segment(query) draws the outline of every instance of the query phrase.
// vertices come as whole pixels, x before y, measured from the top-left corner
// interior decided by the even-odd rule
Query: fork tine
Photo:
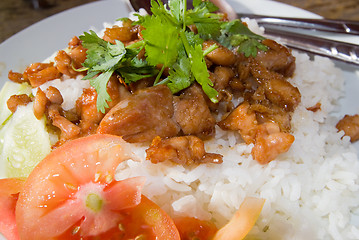
[[[281,26],[279,27],[297,28],[320,31],[340,33],[347,34],[359,35],[359,22],[357,21],[341,20],[321,19],[294,18],[284,17],[276,17],[260,15],[250,14],[238,14],[239,18],[247,17],[256,20],[260,26],[267,28],[271,27],[276,27]]]

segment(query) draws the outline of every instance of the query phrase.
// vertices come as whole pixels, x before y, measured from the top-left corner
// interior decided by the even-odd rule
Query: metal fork
[[[247,17],[251,19],[256,19],[259,26],[263,26],[265,30],[265,34],[272,37],[279,37],[282,42],[289,47],[303,51],[324,56],[330,57],[330,58],[352,64],[359,65],[359,45],[318,37],[311,35],[315,32],[332,33],[337,34],[359,36],[359,22],[357,21],[336,20],[326,19],[313,19],[297,18],[277,17],[249,14],[238,14],[239,18]]]
[[[265,34],[274,38],[279,37],[281,42],[289,47],[310,53],[325,56],[340,61],[359,66],[359,43],[355,44],[332,40],[316,36],[313,36],[313,31],[319,32],[354,35],[359,36],[359,21],[353,21],[336,20],[322,19],[288,18],[248,14],[244,14],[236,13],[232,7],[224,0],[210,0],[219,7],[220,11],[226,12],[230,19],[246,17],[256,19],[259,25],[265,27]],[[141,8],[143,8],[150,13],[150,0],[129,0],[132,7],[137,11]],[[192,0],[188,0],[188,6],[192,6]],[[167,0],[163,0],[162,2],[167,3]]]

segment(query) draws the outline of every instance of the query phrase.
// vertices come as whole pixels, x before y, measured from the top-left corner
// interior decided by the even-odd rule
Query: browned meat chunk
[[[256,112],[256,118],[259,124],[265,123],[268,122],[274,122],[278,124],[282,132],[289,132],[291,127],[291,117],[290,113],[286,111],[282,108],[275,105],[266,106],[266,105],[258,103],[253,103],[255,104],[251,104],[250,109]]]
[[[80,39],[77,37],[73,37],[69,43],[68,45],[69,47],[69,51],[68,53],[72,60],[73,64],[75,68],[79,68],[82,67],[82,63],[86,60],[87,55],[86,53],[87,49],[84,48],[81,43]]]
[[[29,81],[32,87],[37,87],[48,81],[58,78],[62,75],[54,65],[53,63],[34,63],[27,67],[23,75],[24,79]]]
[[[298,89],[290,83],[283,78],[283,76],[277,73],[269,71],[260,64],[253,63],[251,66],[251,71],[252,75],[256,78],[259,83],[264,89],[264,93],[266,98],[276,105],[289,110],[289,111],[293,111],[298,104],[300,103],[301,99],[301,95]]]
[[[10,111],[14,113],[16,110],[18,106],[24,106],[31,102],[31,98],[27,95],[25,94],[21,94],[19,95],[12,95],[7,101],[7,106]]]
[[[46,97],[51,103],[58,104],[62,104],[63,102],[63,98],[59,90],[56,88],[52,86],[49,86],[46,91]]]
[[[151,161],[153,163],[157,163],[169,160],[179,164],[185,165],[189,165],[203,163],[223,163],[222,156],[223,155],[211,153],[206,153],[204,148],[204,144],[202,140],[197,137],[193,136],[183,136],[181,137],[175,137],[167,139],[162,139],[159,137],[154,138],[150,147],[146,151],[146,159]]]
[[[280,154],[288,151],[294,141],[294,136],[288,133],[281,132],[278,126],[274,123],[266,123],[258,126],[256,134],[255,144],[253,148],[251,153],[253,157],[257,161],[262,164],[266,164],[273,160]]]
[[[268,51],[260,51],[256,57],[256,59],[258,62],[269,70],[277,72],[281,74],[286,77],[289,77],[293,75],[295,68],[295,57],[292,55],[290,50],[284,46],[274,41],[275,40],[266,39],[261,42],[268,47]]]
[[[168,87],[163,85],[157,85],[159,86],[152,87],[139,91],[120,102],[109,111],[102,120],[97,131],[99,133],[105,133],[123,136],[123,139],[129,142],[144,142],[151,141],[155,136],[166,137],[176,136],[180,129],[173,117],[174,111],[172,102],[173,98],[172,94]]]
[[[214,70],[214,88],[218,91],[220,91],[224,89],[229,85],[229,81],[233,78],[235,74],[231,68],[227,67],[217,66]]]
[[[57,127],[61,130],[60,141],[65,141],[79,137],[81,130],[78,126],[71,122],[60,114],[61,108],[58,104],[53,104],[49,106],[48,111],[49,118],[51,119],[53,125]]]
[[[112,43],[115,44],[115,40],[117,40],[123,42],[129,42],[135,40],[137,37],[138,30],[136,26],[132,26],[132,21],[129,20],[124,22],[122,27],[116,26],[111,27],[113,28],[106,28],[103,38],[104,40]]]
[[[202,89],[198,85],[194,84],[183,92],[179,97],[174,97],[174,113],[175,119],[181,128],[184,135],[195,135],[201,138],[207,138],[213,134],[216,122],[214,118],[211,114],[207,104],[203,95]]]
[[[76,109],[77,115],[79,115],[81,119],[79,125],[81,129],[83,135],[86,135],[95,133],[98,127],[100,122],[105,115],[101,112],[98,111],[96,103],[97,103],[97,94],[94,88],[92,86],[91,88],[85,89],[82,94],[80,98],[76,102]],[[131,94],[126,90],[124,86],[120,84],[116,76],[112,76],[109,81],[107,85],[107,91],[111,99],[112,100],[108,102],[109,108],[113,107],[123,99]]]
[[[231,112],[228,116],[218,123],[219,127],[220,127],[224,130],[230,130],[239,131],[243,139],[247,144],[254,143],[256,134],[257,124],[256,116],[254,112],[250,110],[250,105],[246,102],[245,102],[241,104]]]
[[[40,89],[42,88],[38,88],[35,97],[33,107],[34,115],[35,115],[37,119],[41,119],[43,116],[47,108],[49,101],[46,96],[46,94]]]
[[[359,115],[357,114],[355,115],[345,115],[343,119],[342,119],[337,123],[336,127],[339,131],[343,130],[345,133],[345,135],[350,137],[351,142],[354,142],[358,140],[359,138]]]
[[[24,79],[23,74],[21,73],[15,72],[14,73],[11,69],[8,74],[8,76],[9,80],[10,80],[16,83],[21,83],[19,84],[26,82],[30,83],[29,82],[28,79]]]
[[[92,86],[91,88],[85,89],[80,97],[76,102],[76,111],[77,115],[79,115],[81,120],[80,121],[79,126],[84,134],[90,134],[96,132],[98,126],[104,115],[103,113],[98,111],[96,106],[97,94],[94,88]]]
[[[225,47],[221,45],[217,42],[213,40],[208,40],[203,43],[203,49],[206,49],[215,44],[219,47],[208,54],[206,56],[210,61],[217,65],[228,66],[233,65],[236,61],[236,56],[232,51]]]
[[[288,151],[294,140],[294,136],[288,133],[282,132],[281,131],[277,123],[267,122],[260,124],[257,122],[255,112],[250,110],[250,106],[246,101],[240,105],[218,124],[223,130],[238,130],[244,140],[247,144],[252,143],[254,144],[252,151],[253,158],[263,165],[275,159],[280,154]]]
[[[272,102],[281,107],[290,110],[288,111],[293,111],[298,104],[300,103],[301,99],[301,95],[298,89],[292,85],[287,81],[282,79],[272,78],[273,79],[268,79],[264,84],[266,97]]]
[[[320,110],[321,110],[321,103],[319,102],[317,103],[313,106],[306,108],[308,111],[316,112]]]

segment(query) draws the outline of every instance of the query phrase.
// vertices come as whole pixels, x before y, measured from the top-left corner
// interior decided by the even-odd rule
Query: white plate
[[[2,86],[7,79],[7,74],[9,70],[18,71],[23,71],[28,64],[35,62],[41,62],[58,50],[66,47],[69,40],[76,35],[80,35],[85,31],[94,28],[99,30],[103,28],[103,22],[112,22],[121,17],[126,17],[130,13],[130,9],[125,1],[119,0],[102,0],[71,9],[48,18],[33,25],[20,32],[3,42],[0,46],[0,86]],[[239,12],[282,16],[297,17],[318,18],[319,16],[304,10],[273,1],[265,0],[229,0],[229,3]],[[344,71],[344,76],[346,80],[346,96],[342,101],[342,106],[339,115],[359,113],[359,96],[357,93],[359,90],[359,77],[358,68],[343,64],[338,64]],[[353,41],[353,39],[346,38],[343,40]],[[354,41],[359,42],[358,37]],[[359,151],[359,144],[357,146]]]

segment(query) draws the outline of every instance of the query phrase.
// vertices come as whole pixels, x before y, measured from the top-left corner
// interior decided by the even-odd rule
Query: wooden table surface
[[[33,0],[0,0],[0,43],[2,42],[14,34],[20,31],[30,25],[54,14],[79,5],[95,1],[97,0],[38,0],[42,6],[36,10],[32,4]],[[359,0],[277,0],[277,1],[298,7],[320,15],[327,18],[338,19],[356,20],[359,21]]]

